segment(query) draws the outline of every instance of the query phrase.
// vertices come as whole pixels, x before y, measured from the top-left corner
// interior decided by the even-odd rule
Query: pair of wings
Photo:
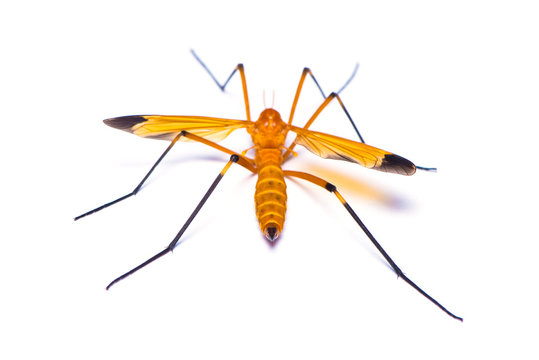
[[[245,128],[250,124],[248,121],[228,119],[198,116],[177,116],[144,115],[140,116],[126,116],[107,119],[103,122],[112,127],[129,132],[142,137],[167,140],[171,140],[183,130],[212,141],[219,141],[225,138],[233,131],[241,128]],[[313,131],[289,125],[289,129],[298,135],[295,142],[317,155],[323,158],[343,160],[359,164],[367,168],[404,175],[411,175],[415,173],[416,167],[412,162],[402,157],[366,144],[323,133]]]

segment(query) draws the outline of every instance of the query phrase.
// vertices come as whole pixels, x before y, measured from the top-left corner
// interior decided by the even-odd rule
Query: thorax
[[[269,160],[272,162],[277,161],[281,164],[282,160],[282,151],[288,130],[287,124],[283,122],[279,113],[275,110],[270,108],[264,110],[260,115],[258,120],[246,128],[251,137],[254,145],[255,153],[255,161],[258,167]]]

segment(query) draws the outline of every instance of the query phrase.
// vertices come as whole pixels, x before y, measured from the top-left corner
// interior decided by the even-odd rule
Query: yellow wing
[[[297,134],[296,143],[303,146],[313,153],[323,158],[343,160],[360,164],[364,167],[386,172],[395,173],[403,175],[411,175],[415,173],[416,168],[414,164],[408,160],[402,157],[366,144],[323,133],[308,130],[292,126],[289,128]]]
[[[204,138],[214,141],[218,141],[224,139],[234,130],[248,126],[248,121],[198,116],[174,116],[152,115],[138,115],[136,116],[127,116],[112,118],[104,120],[105,124],[112,127],[129,132],[142,137],[156,139],[171,140],[182,131],[186,131]],[[189,139],[181,137],[185,141]]]

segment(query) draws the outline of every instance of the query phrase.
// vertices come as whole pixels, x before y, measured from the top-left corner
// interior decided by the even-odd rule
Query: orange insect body
[[[284,160],[282,151],[288,130],[287,125],[283,122],[279,113],[273,109],[266,109],[260,115],[259,119],[247,127],[247,132],[251,135],[255,150],[255,156],[254,160],[258,175],[255,193],[255,205],[257,218],[261,229],[265,236],[269,241],[274,242],[279,236],[283,228],[286,210],[286,185],[283,172],[281,166]]]
[[[239,153],[218,145],[215,141],[223,140],[234,130],[244,128],[251,136],[255,153],[254,160],[245,156],[245,150],[240,157],[239,164],[258,175],[255,193],[255,203],[256,213],[260,228],[267,239],[273,244],[283,230],[287,201],[285,176],[299,177],[324,187],[325,182],[312,175],[293,171],[283,171],[281,166],[296,145],[301,145],[311,152],[323,158],[342,160],[356,163],[371,169],[411,176],[416,170],[415,165],[408,160],[390,152],[362,143],[307,129],[311,121],[301,128],[284,122],[276,109],[269,108],[262,111],[257,121],[245,120],[195,116],[145,115],[116,117],[104,120],[105,124],[143,137],[172,141],[171,147],[178,140],[200,142],[231,155]],[[289,130],[296,134],[296,139],[286,148],[285,141]],[[332,99],[328,98],[321,107],[321,109]]]
[[[123,116],[104,120],[106,125],[144,137],[172,141],[168,147],[133,191],[117,199],[107,203],[76,217],[75,221],[137,194],[146,180],[176,142],[181,140],[198,142],[230,155],[230,159],[221,171],[182,228],[166,248],[136,267],[111,282],[106,289],[173,250],[190,224],[233,163],[240,165],[258,177],[254,194],[256,213],[260,228],[268,241],[273,245],[283,230],[287,203],[285,177],[293,177],[305,180],[334,194],[354,220],[398,275],[415,289],[449,315],[462,321],[462,318],[453,314],[409,279],[388,255],[343,197],[334,185],[314,175],[305,172],[282,169],[282,164],[293,151],[296,144],[302,146],[314,154],[323,158],[352,162],[370,169],[409,176],[414,174],[417,168],[424,170],[433,170],[429,168],[417,167],[410,161],[396,154],[365,144],[337,93],[333,93],[326,97],[323,102],[302,128],[292,125],[293,116],[305,78],[310,74],[314,82],[318,85],[310,70],[305,68],[300,79],[288,121],[284,122],[276,109],[268,108],[262,111],[257,121],[251,120],[247,88],[243,65],[239,63],[223,86],[219,83],[193,51],[194,56],[208,72],[222,90],[236,71],[240,72],[246,111],[246,120],[238,119],[229,119],[203,116],[151,115]],[[354,127],[361,142],[354,141],[336,136],[309,130],[310,126],[324,108],[334,99],[338,101]],[[234,131],[244,128],[251,137],[254,146],[240,153],[226,148],[216,143]],[[297,135],[290,145],[285,146],[285,141],[289,130]],[[254,158],[245,157],[247,151],[254,148]]]

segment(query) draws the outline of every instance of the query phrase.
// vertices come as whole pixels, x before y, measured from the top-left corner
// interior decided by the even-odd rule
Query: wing
[[[241,120],[196,116],[173,116],[151,115],[140,115],[136,116],[127,116],[112,118],[104,120],[105,124],[112,127],[129,132],[142,137],[156,139],[171,140],[182,131],[186,131],[213,141],[218,141],[224,139],[233,131],[247,126],[248,122]],[[182,136],[182,140],[189,140]]]
[[[357,163],[367,168],[404,175],[411,175],[415,173],[416,168],[414,164],[408,160],[402,157],[366,144],[323,133],[308,130],[292,126],[291,130],[297,134],[296,143],[303,146],[313,153],[323,158],[342,160]]]

